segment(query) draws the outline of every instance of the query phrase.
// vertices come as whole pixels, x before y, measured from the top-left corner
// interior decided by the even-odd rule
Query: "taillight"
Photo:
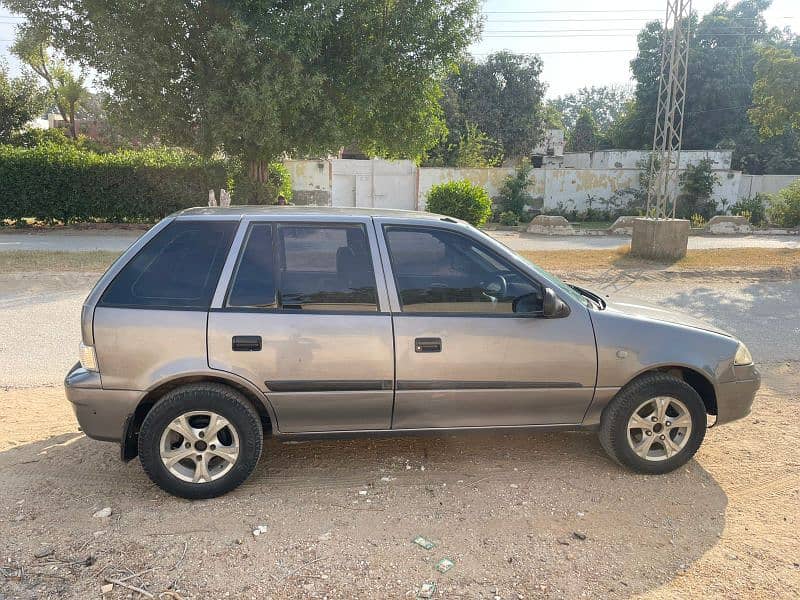
[[[79,348],[79,359],[82,367],[87,370],[97,372],[98,368],[95,350],[93,346],[88,346],[81,342]]]

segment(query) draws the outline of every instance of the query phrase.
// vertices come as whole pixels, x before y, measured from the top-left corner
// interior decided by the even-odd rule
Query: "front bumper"
[[[747,416],[750,412],[753,401],[761,383],[761,375],[754,365],[734,366],[735,380],[717,385],[717,417],[716,424],[724,424]]]
[[[139,391],[127,390],[108,390],[102,389],[99,373],[89,371],[76,364],[67,375],[64,382],[67,399],[71,402],[73,410],[83,432],[90,438],[105,441],[119,442],[123,441],[126,420],[135,410],[143,394]]]

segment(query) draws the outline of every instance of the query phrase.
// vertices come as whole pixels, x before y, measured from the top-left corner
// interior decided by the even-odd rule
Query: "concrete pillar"
[[[690,221],[680,219],[662,219],[636,218],[633,223],[631,250],[631,255],[643,258],[666,260],[677,260],[684,257],[687,251]]]

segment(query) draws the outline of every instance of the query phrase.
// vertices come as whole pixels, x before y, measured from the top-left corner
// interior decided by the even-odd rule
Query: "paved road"
[[[120,230],[97,232],[64,232],[60,231],[38,232],[0,232],[0,251],[14,250],[88,251],[93,250],[123,251],[141,235],[142,231]],[[491,233],[494,237],[515,250],[611,249],[630,244],[630,238],[622,236],[540,236],[522,233],[496,231]],[[762,235],[749,235],[745,236],[692,236],[689,240],[689,249],[737,248],[742,247],[789,248],[800,248],[800,236]]]
[[[517,251],[528,250],[532,251],[541,250],[585,250],[612,249],[621,246],[629,246],[632,238],[624,236],[607,236],[603,235],[583,236],[542,236],[523,233],[493,231],[491,235],[509,247]],[[752,247],[771,248],[800,248],[800,236],[772,235],[743,235],[739,236],[690,236],[688,249],[706,249]]]
[[[0,275],[0,387],[27,387],[52,384],[59,385],[67,369],[76,361],[80,332],[79,323],[80,307],[97,275],[32,274],[24,276]],[[790,363],[800,367],[800,338],[800,281],[747,282],[743,281],[693,281],[621,283],[617,281],[609,284],[583,284],[608,294],[632,296],[704,318],[738,336],[747,343],[758,362],[776,365]]]
[[[121,252],[129,247],[143,232],[138,230],[114,230],[110,231],[62,231],[28,232],[6,231],[0,232],[0,251],[20,250],[61,251],[87,251],[100,250]]]

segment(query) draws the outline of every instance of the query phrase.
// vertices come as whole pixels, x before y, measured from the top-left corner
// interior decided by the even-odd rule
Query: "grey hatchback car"
[[[598,430],[601,443],[612,459],[640,473],[666,473],[689,461],[703,441],[711,414],[719,424],[747,416],[761,379],[745,346],[732,336],[695,319],[633,301],[611,301],[580,287],[567,285],[464,222],[435,214],[386,210],[280,207],[244,207],[223,209],[192,208],[166,218],[139,239],[105,273],[83,304],[80,360],[65,377],[66,392],[84,432],[91,438],[119,443],[124,461],[138,456],[148,476],[165,491],[187,498],[209,498],[233,490],[250,475],[261,455],[264,431],[276,436],[331,436],[506,428]]]

